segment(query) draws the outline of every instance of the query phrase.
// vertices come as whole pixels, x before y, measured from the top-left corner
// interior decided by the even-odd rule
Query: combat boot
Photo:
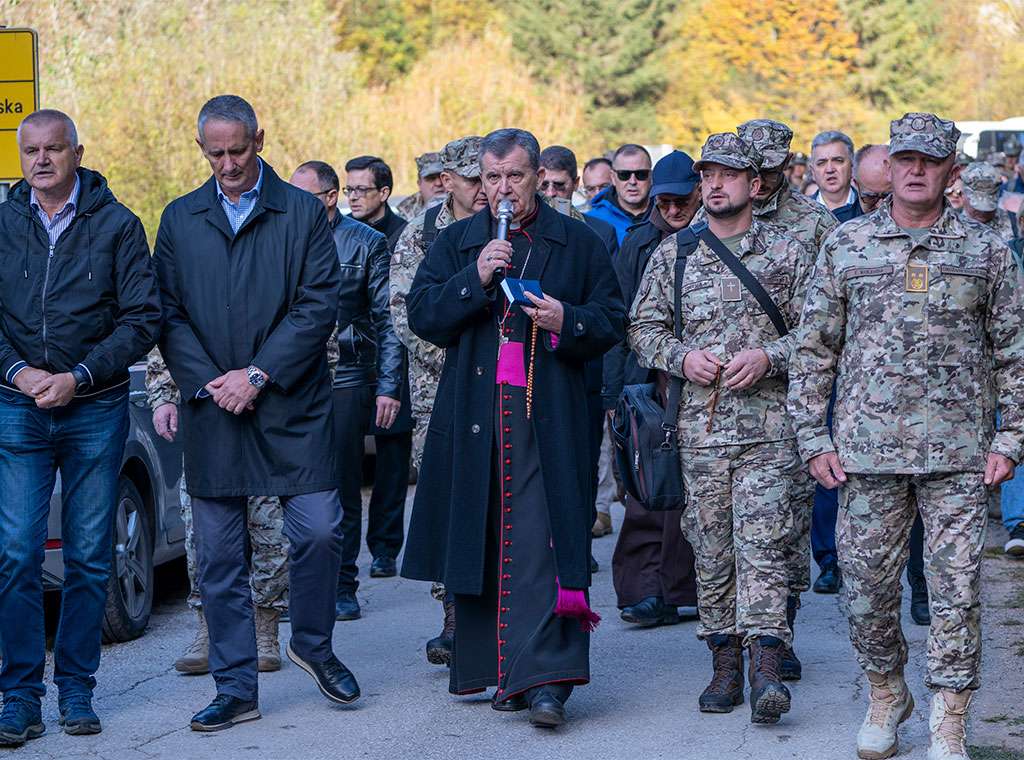
[[[967,690],[958,692],[948,689],[941,689],[933,695],[929,724],[931,735],[931,743],[926,760],[969,760],[966,745],[966,714],[974,692]]]
[[[800,680],[802,676],[802,664],[795,653],[793,645],[783,645],[780,666],[780,674],[783,681],[793,681]],[[795,640],[795,622],[800,603],[799,596],[789,596],[787,600],[787,622],[792,636]]]
[[[753,639],[749,647],[749,667],[751,722],[761,724],[773,724],[778,722],[782,714],[790,711],[791,697],[789,690],[781,681],[780,670],[783,643],[780,639],[770,636],[761,636]]]
[[[281,669],[282,662],[279,641],[279,625],[280,613],[277,609],[262,607],[256,607],[255,614],[255,626],[258,657],[258,672],[274,672]]]
[[[721,713],[730,713],[734,707],[743,703],[744,699],[743,654],[742,642],[740,636],[721,634],[714,634],[707,637],[707,644],[713,655],[713,676],[711,682],[699,697],[699,708],[700,712]]]
[[[185,652],[174,664],[175,671],[192,675],[201,675],[209,672],[209,637],[207,625],[202,608],[196,610],[198,626],[194,640]]]
[[[880,760],[894,756],[898,750],[897,727],[909,718],[914,708],[913,698],[900,671],[882,674],[869,671],[866,673],[870,687],[869,706],[867,714],[857,735],[857,756],[863,760]]]
[[[918,625],[929,625],[931,621],[929,602],[929,594],[925,576],[921,575],[912,575],[908,572],[908,577],[911,593],[910,611],[913,622]]]
[[[444,619],[442,631],[438,636],[428,641],[426,645],[426,654],[428,661],[433,664],[450,666],[454,644],[455,626],[455,603],[447,598],[443,601],[444,611]]]

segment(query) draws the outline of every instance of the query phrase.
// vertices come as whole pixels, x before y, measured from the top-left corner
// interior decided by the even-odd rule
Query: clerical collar
[[[509,229],[510,234],[521,233],[533,223],[538,216],[541,202],[539,199],[535,199],[535,203],[533,211],[530,214],[519,221],[514,221],[510,224]]]

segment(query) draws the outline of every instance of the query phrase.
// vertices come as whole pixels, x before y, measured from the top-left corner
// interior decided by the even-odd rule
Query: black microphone
[[[510,223],[513,216],[513,204],[511,200],[507,199],[503,199],[498,203],[497,212],[497,240],[507,240]],[[506,276],[505,267],[499,267],[494,270],[494,277],[502,279]]]

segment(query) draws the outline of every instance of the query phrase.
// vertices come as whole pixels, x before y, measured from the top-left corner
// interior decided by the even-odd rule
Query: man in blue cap
[[[681,607],[696,608],[696,589],[693,551],[680,530],[681,511],[649,512],[627,495],[625,501],[626,511],[613,558],[613,579],[622,620],[644,627],[679,623]],[[701,204],[698,174],[694,171],[692,158],[682,151],[674,151],[658,161],[654,168],[652,189],[653,207],[647,219],[629,228],[618,256],[613,259],[627,305],[632,303],[648,261],[655,248],[666,238],[689,225]],[[604,373],[605,408],[613,409],[624,385],[654,381],[658,373],[641,367],[624,342],[606,355]]]

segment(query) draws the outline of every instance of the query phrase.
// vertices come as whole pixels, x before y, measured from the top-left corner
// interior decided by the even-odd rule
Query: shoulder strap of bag
[[[674,270],[674,335],[678,338],[682,337],[682,311],[681,301],[683,281],[688,256],[697,248],[698,240],[691,229],[688,227],[676,233],[677,249]],[[664,445],[671,445],[671,438],[677,430],[678,415],[684,379],[673,374],[670,378],[668,395],[662,427],[666,434]]]
[[[430,247],[437,235],[436,221],[442,208],[443,204],[437,204],[426,211],[425,213],[422,234],[422,239],[425,251]]]
[[[704,223],[697,225],[694,231],[697,236],[709,246],[712,250],[740,281],[747,290],[755,297],[763,311],[767,314],[780,336],[786,336],[789,331],[784,318],[778,307],[772,300],[770,296],[757,279]]]

